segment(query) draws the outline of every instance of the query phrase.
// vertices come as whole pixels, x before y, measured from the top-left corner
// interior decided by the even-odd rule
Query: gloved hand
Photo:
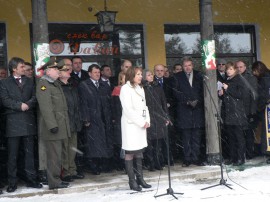
[[[193,108],[195,108],[198,103],[198,100],[194,100],[192,101],[188,101],[187,104],[191,106]]]
[[[50,132],[54,134],[56,134],[58,131],[58,127],[56,127],[51,129],[50,128]]]

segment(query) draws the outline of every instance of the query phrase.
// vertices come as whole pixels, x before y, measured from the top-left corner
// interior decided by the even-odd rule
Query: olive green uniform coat
[[[60,84],[54,81],[49,77],[45,75],[38,81],[36,89],[36,95],[39,105],[39,124],[39,133],[41,137],[45,142],[47,159],[47,171],[49,187],[51,189],[56,188],[61,182],[60,178],[61,166],[61,157],[63,141],[71,136],[68,114],[68,110],[65,96]],[[50,129],[58,127],[58,133],[51,133]]]

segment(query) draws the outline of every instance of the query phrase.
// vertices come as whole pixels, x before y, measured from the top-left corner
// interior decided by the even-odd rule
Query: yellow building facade
[[[116,24],[140,24],[143,28],[143,37],[144,61],[145,67],[151,68],[157,63],[166,64],[166,54],[164,34],[164,24],[181,25],[181,24],[190,25],[198,25],[200,20],[199,17],[199,0],[108,0],[107,3],[108,10],[118,11],[116,18]],[[247,24],[256,26],[255,38],[256,44],[256,58],[270,66],[270,28],[269,24],[270,20],[270,1],[266,0],[213,0],[213,18],[214,24],[235,25],[242,25]],[[0,14],[0,22],[5,24],[6,28],[6,33],[7,60],[15,56],[23,58],[28,61],[32,61],[31,54],[31,45],[29,23],[32,23],[32,9],[30,0],[0,0],[1,11]],[[104,1],[100,0],[47,0],[47,14],[49,23],[92,24],[96,24],[97,20],[94,15],[99,11],[104,9]],[[88,12],[88,7],[92,7],[92,12]]]

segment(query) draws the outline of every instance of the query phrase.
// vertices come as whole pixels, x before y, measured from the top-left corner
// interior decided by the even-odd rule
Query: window
[[[6,39],[6,27],[5,23],[0,23],[0,67],[4,67],[7,68],[7,56]]]
[[[59,60],[65,57],[73,58],[74,54],[71,50],[71,44],[78,45],[77,55],[82,57],[84,62],[83,65],[83,69],[87,70],[89,66],[94,63],[101,65],[108,64],[112,69],[112,70],[116,76],[120,70],[121,60],[126,59],[131,60],[134,66],[142,66],[144,69],[145,63],[144,52],[143,25],[115,25],[115,32],[112,34],[106,34],[100,33],[96,24],[69,24],[49,23],[48,25],[50,46],[50,54],[58,57]]]
[[[223,58],[229,61],[234,61],[241,60],[245,61],[249,68],[253,62],[256,61],[256,55],[255,32],[255,26],[251,25],[214,25],[214,36],[216,47],[216,58]],[[180,63],[182,57],[188,55],[193,57],[195,63],[195,67],[201,68],[201,61],[200,38],[200,25],[165,25],[165,39],[166,51],[167,65],[172,66],[177,63]]]

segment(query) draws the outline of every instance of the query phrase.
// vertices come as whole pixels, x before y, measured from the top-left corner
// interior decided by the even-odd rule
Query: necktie
[[[21,89],[22,88],[21,79],[22,78],[16,78],[16,82],[19,88]]]
[[[162,88],[163,84],[162,78],[159,78],[158,81],[159,84]]]
[[[95,84],[97,88],[99,88],[99,84],[97,80],[95,83]]]
[[[192,85],[192,81],[190,77],[191,77],[191,73],[187,73],[187,78],[190,84],[191,87]]]
[[[109,85],[110,87],[110,83],[109,80],[103,80]]]

